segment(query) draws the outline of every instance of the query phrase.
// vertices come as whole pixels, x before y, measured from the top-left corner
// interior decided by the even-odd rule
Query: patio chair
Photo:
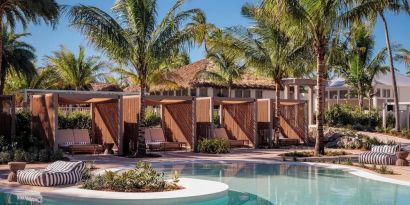
[[[396,152],[400,150],[400,146],[398,145],[383,145],[381,146],[373,146],[371,150],[367,152],[359,154],[358,158],[360,163],[368,164],[389,165],[394,165],[396,160],[396,155],[395,157]]]
[[[179,150],[183,149],[184,146],[186,146],[186,143],[182,142],[168,142],[166,139],[162,128],[151,128],[149,129],[152,142],[153,142],[159,143],[160,149],[161,150],[165,151],[172,150]]]
[[[17,173],[17,182],[21,184],[27,185],[40,186],[55,186],[62,185],[75,184],[81,181],[82,175],[85,168],[85,163],[81,161],[75,162],[56,161],[56,162],[50,164],[44,169],[39,169],[19,170]]]
[[[88,129],[73,129],[74,140],[75,144],[69,145],[68,150],[71,154],[80,153],[90,153],[94,154],[102,152],[104,149],[102,145],[96,144],[92,144],[90,138]]]
[[[64,151],[68,151],[70,145],[76,144],[75,143],[74,134],[72,129],[58,129],[56,132],[56,142],[59,148],[63,150]]]
[[[229,141],[230,147],[244,147],[249,146],[249,140],[233,140],[229,138],[225,128],[215,128],[214,131],[214,137],[225,139]]]

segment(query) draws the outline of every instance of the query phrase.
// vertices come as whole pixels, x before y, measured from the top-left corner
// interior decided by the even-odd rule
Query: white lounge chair
[[[395,157],[396,152],[400,150],[400,146],[398,145],[383,145],[381,146],[373,146],[371,150],[371,151],[366,152],[361,154],[359,154],[358,158],[360,163],[369,164],[390,165],[394,165],[396,161],[396,155]]]
[[[71,162],[57,161],[49,165],[48,165],[46,169],[39,169],[19,170],[17,173],[17,179],[18,183],[27,185],[40,186],[52,186],[74,184],[80,182],[82,178],[83,172],[85,168],[85,163],[81,161],[75,162]]]

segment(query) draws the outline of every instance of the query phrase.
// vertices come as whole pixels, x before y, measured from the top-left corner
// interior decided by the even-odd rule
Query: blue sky
[[[74,29],[69,27],[68,19],[63,16],[55,30],[45,25],[30,25],[27,31],[33,34],[24,40],[33,45],[36,49],[37,61],[37,65],[42,65],[43,61],[45,55],[51,55],[52,51],[58,50],[61,44],[76,52],[80,44],[86,46],[88,55],[101,55],[99,51],[94,50],[93,46],[88,44],[86,39],[80,33]],[[240,15],[240,10],[242,5],[247,2],[255,2],[255,0],[188,0],[183,9],[194,8],[201,8],[205,13],[209,22],[213,23],[222,28],[237,25],[247,26],[251,23]],[[403,13],[397,15],[387,14],[386,18],[389,24],[391,39],[392,43],[400,44],[405,48],[410,49],[410,17]],[[68,5],[83,4],[96,6],[104,10],[109,12],[115,0],[57,0],[60,4]],[[382,25],[378,22],[375,28],[376,50],[385,47],[384,31]],[[159,9],[158,12],[159,16],[163,16],[166,11],[170,8],[175,1],[173,0],[158,0]],[[195,61],[204,58],[204,53],[203,48],[195,48],[190,50],[191,61]],[[396,66],[401,73],[405,73],[405,66],[396,62]],[[23,30],[17,29],[18,33]]]

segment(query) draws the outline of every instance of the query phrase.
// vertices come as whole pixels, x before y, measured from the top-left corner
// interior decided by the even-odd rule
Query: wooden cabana
[[[15,134],[15,96],[13,95],[0,95],[0,136],[4,136],[8,138],[9,138]]]
[[[197,133],[198,139],[204,138],[221,137],[219,136],[215,136],[215,129],[213,119],[214,108],[219,108],[219,114],[220,126],[225,129],[230,140],[239,140],[248,141],[250,146],[254,147],[257,143],[256,138],[256,104],[254,99],[238,98],[207,97],[196,98]]]
[[[58,130],[58,107],[61,105],[88,105],[92,108],[90,109],[92,121],[91,138],[91,143],[102,145],[106,143],[114,143],[114,149],[118,149],[118,153],[122,154],[123,138],[123,126],[122,122],[123,106],[122,100],[123,95],[120,93],[76,91],[47,91],[31,91],[30,100],[30,107],[32,115],[32,133],[36,135],[41,136],[48,142],[50,147],[57,149],[58,147],[58,138],[57,134]]]
[[[193,149],[196,137],[195,124],[195,102],[192,97],[156,96],[149,95],[144,97],[144,106],[159,106],[161,115],[161,127],[167,142],[177,142],[186,143],[187,148]],[[139,95],[134,95],[132,96],[124,96],[123,101],[123,106],[124,142],[129,142],[133,138],[135,139],[138,135],[137,127],[140,111],[141,99]],[[128,147],[124,147],[124,151],[128,151]]]
[[[307,142],[308,131],[307,114],[306,110],[307,106],[307,101],[297,100],[285,100],[280,100],[280,113],[279,122],[282,138],[280,138],[280,142],[285,145],[291,143],[303,143]],[[260,145],[271,145],[273,141],[274,130],[273,129],[276,122],[275,115],[275,99],[257,99],[257,114],[258,140],[260,143]]]

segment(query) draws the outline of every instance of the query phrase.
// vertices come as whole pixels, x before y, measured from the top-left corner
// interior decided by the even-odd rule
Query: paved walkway
[[[410,152],[410,140],[386,134],[381,133],[367,132],[358,132],[359,134],[363,134],[368,136],[370,137],[377,138],[377,139],[386,143],[390,141],[393,141],[402,145],[402,148]]]

